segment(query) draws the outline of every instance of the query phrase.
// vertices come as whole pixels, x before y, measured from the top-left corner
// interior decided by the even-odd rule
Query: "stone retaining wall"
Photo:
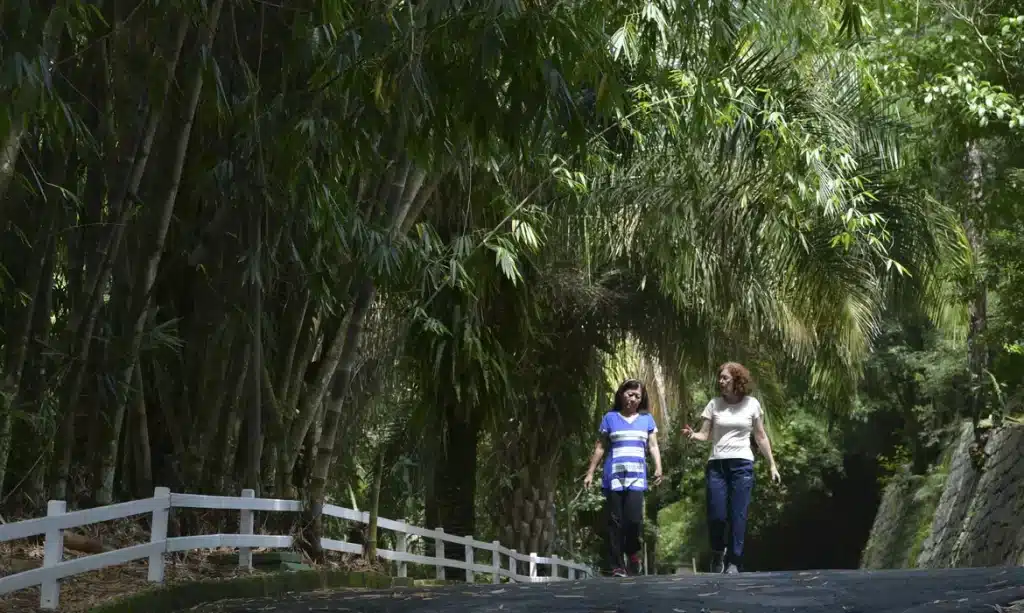
[[[885,488],[868,541],[861,558],[861,568],[870,569],[904,568],[909,565],[914,536],[920,520],[916,494],[924,477],[900,474],[894,477]]]
[[[1024,554],[1024,426],[1008,426],[992,432],[986,447],[989,456],[986,461],[962,528],[952,554],[952,567],[974,567],[1020,565]]]
[[[862,568],[870,569],[920,567],[925,568],[974,567],[1024,565],[1024,426],[1012,424],[993,431],[986,445],[987,458],[980,472],[974,467],[969,452],[974,439],[970,422],[963,424],[959,437],[953,443],[943,490],[934,511],[922,504],[919,490],[925,482],[925,477],[903,475],[895,477],[885,489],[869,539],[862,556]],[[918,528],[928,518],[922,513],[932,513],[930,530],[922,545],[916,560],[912,559]]]
[[[917,566],[923,568],[949,568],[953,561],[953,551],[960,536],[968,509],[973,499],[980,475],[970,458],[969,451],[974,441],[973,425],[968,421],[962,424],[960,435],[955,443],[950,460],[947,479],[932,522],[931,530],[923,545],[917,560]]]

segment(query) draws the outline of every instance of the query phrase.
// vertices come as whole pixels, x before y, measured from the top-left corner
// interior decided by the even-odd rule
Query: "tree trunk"
[[[329,406],[324,420],[323,437],[318,450],[309,489],[310,516],[306,524],[308,531],[304,540],[311,548],[309,552],[315,561],[324,561],[324,554],[319,544],[322,533],[321,511],[324,499],[328,474],[335,457],[335,445],[350,387],[359,343],[362,335],[365,319],[376,296],[376,285],[366,272],[357,286],[356,298],[348,315],[348,323],[338,331],[344,330],[343,357],[339,356],[339,370],[335,386],[334,401]],[[377,198],[372,204],[383,209],[386,216],[389,236],[393,239],[408,229],[438,185],[436,181],[427,190],[423,189],[427,171],[418,167],[408,158],[399,164],[393,165],[380,181]],[[400,166],[401,170],[390,172]],[[400,181],[392,180],[400,176]]]
[[[436,499],[440,525],[446,533],[462,536],[474,536],[476,525],[476,475],[479,425],[476,417],[461,407],[453,406],[456,401],[453,397],[442,401],[445,405],[445,420],[446,438],[441,447],[435,470],[434,493]],[[463,545],[455,543],[445,543],[445,558],[460,560],[464,559],[465,549]],[[448,569],[452,579],[465,581],[466,577],[464,571]]]
[[[321,511],[326,492],[327,480],[330,467],[334,459],[334,444],[340,424],[340,415],[347,398],[347,393],[354,369],[357,348],[363,331],[362,324],[376,294],[372,280],[366,278],[361,285],[356,301],[352,306],[348,320],[348,325],[341,328],[346,334],[343,346],[343,354],[339,356],[340,370],[336,376],[334,399],[325,414],[323,432],[312,467],[308,493],[312,516],[306,524],[311,530],[304,541],[312,548],[309,552],[315,561],[322,563],[325,559],[324,551],[320,547],[320,538],[322,534],[322,520]]]
[[[43,210],[41,218],[50,217],[49,221],[40,218],[37,233],[31,249],[32,263],[26,275],[28,285],[26,293],[31,298],[25,307],[18,326],[11,330],[4,358],[5,363],[2,372],[3,379],[0,383],[0,501],[4,498],[4,486],[7,470],[7,464],[12,446],[13,416],[21,390],[22,376],[26,365],[33,324],[36,319],[36,313],[47,289],[43,285],[44,275],[48,269],[52,272],[51,260],[54,242],[51,236],[56,214],[47,207]]]
[[[131,305],[133,313],[129,332],[130,338],[126,361],[119,378],[125,385],[132,380],[135,365],[138,359],[147,323],[150,318],[150,301],[170,224],[174,211],[186,159],[195,115],[203,88],[205,63],[202,59],[206,50],[212,46],[224,0],[215,0],[207,15],[206,28],[196,55],[200,58],[193,75],[183,124],[178,136],[170,177],[170,185],[161,209],[149,255],[134,284]],[[128,401],[124,394],[119,394],[115,405],[113,421],[114,432],[108,437],[101,461],[102,470],[111,470],[117,454],[117,443],[120,437],[120,429]],[[104,482],[102,489],[95,494],[97,503],[103,505],[110,503],[112,493]]]
[[[501,539],[506,546],[522,552],[536,552],[542,555],[551,554],[554,540],[554,498],[557,487],[558,466],[561,456],[557,442],[550,439],[541,427],[521,428],[519,435],[509,444],[513,447],[506,451],[504,464],[515,469],[511,482],[511,489],[501,488],[498,494],[498,518],[501,528]]]
[[[308,291],[302,291],[302,306],[297,311],[293,311],[293,317],[289,320],[295,322],[284,356],[280,373],[279,399],[283,401],[289,398],[289,394],[292,384],[301,385],[301,379],[295,380],[293,376],[295,359],[299,354],[301,341],[306,328],[307,316],[310,304],[310,299]]]
[[[250,351],[248,342],[234,342],[234,323],[228,323],[229,328],[221,341],[208,349],[207,353],[223,364],[217,385],[218,389],[204,412],[198,413],[194,421],[193,434],[188,445],[188,453],[185,459],[184,475],[190,486],[197,486],[202,483],[214,442],[220,433],[225,409],[229,410],[232,400],[231,391],[238,388],[246,378],[245,368],[251,358],[245,354]],[[216,483],[216,479],[212,479],[210,483]]]
[[[281,443],[284,431],[282,422],[283,418],[280,405],[274,391],[269,370],[264,360],[261,381],[262,385],[265,429],[263,453],[261,463],[261,480],[264,493],[276,493],[277,473]]]
[[[372,564],[376,562],[377,556],[377,544],[379,509],[380,496],[384,474],[384,445],[379,445],[377,452],[374,473],[371,497],[371,502],[369,512],[370,518],[367,541],[365,549],[365,559]]]
[[[73,353],[71,368],[68,377],[56,447],[59,451],[55,461],[52,498],[67,499],[67,483],[75,440],[74,431],[77,404],[83,387],[94,329],[102,302],[103,289],[112,271],[122,241],[130,207],[125,203],[129,197],[136,198],[143,178],[162,113],[162,102],[171,88],[189,25],[189,15],[183,14],[180,19],[174,48],[167,63],[161,96],[157,96],[158,106],[151,108],[141,134],[137,140],[137,148],[124,184],[107,205],[115,219],[102,246],[97,249],[82,288],[81,312],[76,315],[70,326],[69,336]],[[110,165],[115,168],[118,162],[115,158]]]
[[[662,431],[669,431],[671,427],[672,417],[665,386],[664,370],[660,361],[656,357],[652,357],[650,362],[653,375],[654,389],[660,410],[661,421],[658,425]]]
[[[166,374],[162,371],[161,365],[152,359],[151,378],[156,397],[156,403],[159,410],[161,419],[171,442],[174,458],[180,463],[185,461],[188,451],[182,428],[189,425],[183,424],[177,414],[173,395],[170,389],[170,383]],[[184,477],[184,473],[179,473],[176,478]]]
[[[973,285],[970,289],[971,298],[968,306],[969,328],[967,337],[968,357],[968,372],[971,389],[969,404],[969,410],[975,432],[977,457],[982,457],[985,447],[984,430],[978,427],[987,403],[989,383],[987,379],[987,372],[990,360],[985,334],[987,326],[987,303],[988,291],[984,269],[985,230],[984,217],[984,157],[976,141],[967,142],[965,161],[965,178],[968,189],[967,207],[963,214],[962,221],[974,264]]]
[[[33,331],[20,387],[19,406],[38,407],[36,414],[40,414],[47,389],[45,378],[49,356],[50,340],[52,325],[54,275],[56,258],[52,249],[43,271],[39,297],[35,306]],[[30,498],[38,504],[43,504],[46,497],[46,481],[48,461],[52,454],[53,434],[45,425],[40,432],[44,440],[39,459],[31,470],[28,487]]]
[[[296,414],[300,405],[300,399],[309,394],[311,386],[305,382],[307,372],[313,360],[321,333],[318,316],[310,312],[304,328],[299,356],[295,363],[286,395],[280,397],[281,430],[278,445],[277,469],[275,479],[277,496],[290,499],[295,497],[293,478],[295,467],[296,450],[292,447],[290,427],[295,420],[288,417]]]
[[[219,479],[214,480],[219,491],[226,492],[234,485],[234,470],[242,421],[241,411],[248,371],[251,367],[249,363],[252,355],[252,350],[245,351],[241,371],[233,395],[230,399],[229,409],[225,417],[223,430],[224,434],[221,459],[219,470]]]
[[[153,490],[152,458],[145,393],[144,379],[142,375],[141,364],[137,362],[134,371],[134,384],[133,423],[135,427],[135,453],[136,461],[135,495],[145,495]]]
[[[288,456],[283,467],[285,473],[292,474],[298,457],[299,450],[310,428],[320,411],[332,380],[337,376],[338,367],[342,362],[343,351],[345,347],[347,327],[344,322],[336,330],[326,355],[321,360],[320,368],[314,381],[309,385],[303,400],[301,409],[292,422],[285,446]],[[351,321],[351,311],[346,318]]]
[[[259,497],[261,488],[260,480],[263,440],[263,429],[262,420],[263,412],[262,395],[264,366],[263,361],[262,342],[263,296],[261,272],[262,215],[259,207],[252,207],[251,216],[251,257],[255,258],[255,265],[251,267],[252,273],[249,280],[250,285],[251,317],[250,325],[252,337],[251,346],[252,356],[249,369],[249,404],[247,414],[247,443],[245,483],[247,488],[253,489]]]
[[[273,309],[286,323],[282,327],[283,332],[277,336],[278,342],[287,341],[283,355],[279,352],[276,364],[263,364],[262,381],[264,400],[265,437],[261,472],[264,490],[285,498],[278,475],[287,453],[287,436],[291,422],[292,411],[287,403],[293,387],[302,388],[301,374],[296,375],[296,362],[305,358],[305,346],[303,342],[308,336],[307,315],[311,315],[309,292],[303,289],[299,293],[300,309],[291,308],[292,295],[278,308]],[[271,368],[277,376],[271,375]],[[275,389],[275,378],[278,384]]]

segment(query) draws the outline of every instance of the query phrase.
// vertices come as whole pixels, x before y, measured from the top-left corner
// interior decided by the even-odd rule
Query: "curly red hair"
[[[733,382],[733,390],[736,395],[742,398],[749,394],[753,387],[753,383],[751,375],[748,369],[738,362],[726,362],[720,366],[716,372],[716,381],[723,371],[727,371],[731,375]]]

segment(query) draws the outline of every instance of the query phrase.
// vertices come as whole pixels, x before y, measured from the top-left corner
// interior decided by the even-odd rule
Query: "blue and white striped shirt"
[[[646,459],[648,436],[658,430],[652,416],[646,413],[638,414],[632,422],[628,421],[618,411],[609,411],[603,418],[600,425],[599,432],[610,439],[610,448],[606,453],[602,481],[602,489],[613,491],[634,490],[647,491],[647,463]]]

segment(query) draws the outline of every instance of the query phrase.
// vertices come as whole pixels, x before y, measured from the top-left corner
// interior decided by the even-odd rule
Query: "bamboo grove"
[[[54,497],[83,506],[150,494],[154,485],[225,495],[250,486],[263,495],[308,500],[305,543],[318,558],[319,503],[358,498],[351,484],[399,480],[415,503],[392,514],[423,512],[425,523],[459,534],[489,534],[521,550],[550,552],[560,537],[554,501],[578,475],[578,446],[589,441],[594,413],[607,402],[609,366],[624,343],[639,346],[662,394],[660,406],[725,355],[750,361],[767,380],[781,370],[803,370],[827,405],[853,392],[885,307],[895,299],[934,300],[938,264],[959,249],[952,210],[913,196],[901,141],[915,127],[900,118],[898,97],[883,96],[850,41],[866,22],[856,2],[574,1],[186,0],[1,2],[4,111],[0,119],[0,314],[3,394],[0,409],[0,499],[5,510],[33,508]]]

